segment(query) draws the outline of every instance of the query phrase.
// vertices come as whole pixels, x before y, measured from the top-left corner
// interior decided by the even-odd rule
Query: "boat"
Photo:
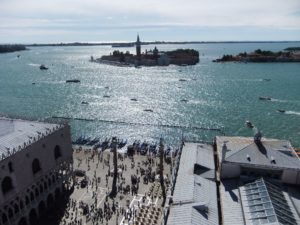
[[[102,143],[101,146],[102,150],[104,150],[110,146],[110,139],[106,138]]]
[[[245,123],[245,125],[249,128],[254,128],[254,126],[251,122],[247,120]]]
[[[151,109],[144,109],[145,112],[153,112],[153,110]]]
[[[186,99],[181,99],[181,102],[188,102],[188,100]]]
[[[110,96],[109,95],[105,95],[102,97],[106,98],[110,98]]]
[[[129,100],[133,101],[137,101],[137,99],[135,98],[133,98]]]
[[[272,97],[265,96],[261,96],[260,95],[259,100],[269,100],[270,102],[271,98]]]
[[[277,111],[281,113],[285,113],[287,111],[282,109],[277,109]]]
[[[39,68],[41,69],[39,70],[48,70],[48,68],[43,64],[42,65],[41,64]]]
[[[188,80],[185,79],[179,79],[179,81],[184,82]]]
[[[85,101],[82,101],[81,104],[83,104],[88,105],[89,103]]]
[[[99,142],[99,138],[95,137],[95,138],[86,143],[86,145],[91,146],[92,146],[98,143]]]
[[[127,139],[122,139],[118,144],[118,148],[123,148],[127,143]]]
[[[66,83],[79,83],[81,81],[77,79],[69,79],[71,80],[66,80]]]
[[[157,143],[152,143],[149,147],[149,151],[154,154],[157,154]]]
[[[271,79],[263,79],[263,81],[271,81]]]

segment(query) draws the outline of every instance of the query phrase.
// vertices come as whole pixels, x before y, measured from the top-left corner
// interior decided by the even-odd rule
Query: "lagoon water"
[[[160,137],[164,137],[167,141],[174,142],[180,140],[183,134],[187,140],[210,140],[220,132],[195,129],[184,129],[146,125],[109,123],[102,120],[159,125],[174,125],[224,129],[226,135],[252,136],[254,131],[245,126],[245,121],[250,120],[266,137],[288,139],[296,146],[300,147],[300,63],[213,63],[212,60],[226,54],[232,54],[259,49],[278,51],[290,46],[299,46],[299,43],[246,43],[226,44],[219,44],[173,45],[158,45],[159,50],[171,50],[179,48],[194,48],[200,52],[200,63],[194,66],[144,67],[139,69],[132,67],[117,67],[89,62],[90,56],[98,57],[116,50],[108,46],[68,47],[30,47],[31,50],[0,55],[0,113],[8,116],[36,119],[46,119],[55,116],[88,119],[95,119],[95,121],[69,120],[72,129],[73,139],[81,135],[104,138],[116,135],[122,138],[156,140]],[[259,100],[259,96],[271,96],[273,101],[265,101]],[[68,79],[80,79],[81,83],[64,83]],[[41,63],[49,67],[48,71],[42,71],[38,68]],[[142,50],[154,48],[152,45],[142,46]],[[284,109],[287,113],[279,113],[276,109]],[[125,48],[124,51],[128,50],[134,53],[134,48]],[[147,112],[143,109],[150,109],[154,112]],[[85,100],[89,105],[80,104]],[[130,101],[134,97],[138,101]],[[272,79],[266,82],[262,79]],[[107,94],[110,98],[103,98]],[[187,81],[178,81],[183,78]],[[183,103],[182,99],[189,100]]]

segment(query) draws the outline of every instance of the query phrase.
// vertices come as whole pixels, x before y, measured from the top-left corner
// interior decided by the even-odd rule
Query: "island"
[[[26,50],[26,47],[23,45],[19,45],[17,44],[13,45],[7,44],[9,45],[0,45],[0,53],[6,53],[18,51]]]
[[[270,51],[266,51],[259,49],[255,50],[255,51],[250,53],[244,52],[237,55],[224,55],[220,58],[218,59],[212,61],[214,62],[258,62],[256,63],[265,62],[300,62],[300,51],[296,51],[294,47],[293,50],[289,50],[288,48],[283,51],[276,52]]]
[[[300,47],[289,47],[287,48],[283,49],[286,51],[300,51]]]
[[[110,55],[105,55],[100,58],[94,59],[92,55],[91,61],[94,62],[102,63],[119,66],[134,66],[138,67],[143,66],[167,66],[172,64],[175,65],[185,66],[188,65],[196,65],[199,61],[199,52],[193,49],[179,49],[171,51],[159,51],[156,47],[150,50],[146,50],[142,54],[141,49],[141,43],[138,34],[136,44],[136,55],[132,54],[128,51],[124,52],[117,50],[113,51]]]

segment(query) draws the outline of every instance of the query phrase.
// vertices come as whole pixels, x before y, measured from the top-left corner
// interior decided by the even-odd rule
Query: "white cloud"
[[[143,26],[148,27],[178,26],[197,27],[251,27],[285,29],[292,29],[296,30],[300,28],[300,17],[299,13],[300,5],[300,0],[209,0],[149,0],[145,1],[141,0],[115,0],[111,1],[105,0],[46,0],[42,1],[38,0],[0,0],[0,32],[5,32],[10,29],[38,29],[42,30],[53,29],[87,29],[110,28],[114,29],[121,28],[139,27]]]

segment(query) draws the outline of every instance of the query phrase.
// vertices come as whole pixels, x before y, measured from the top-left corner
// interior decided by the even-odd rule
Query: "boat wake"
[[[29,63],[28,65],[30,66],[39,67],[41,65],[39,64]]]
[[[64,81],[39,81],[39,83],[48,84],[63,84],[66,82]]]
[[[208,105],[209,103],[207,101],[203,100],[189,100],[188,102],[189,104],[200,105]]]
[[[300,112],[292,111],[285,111],[285,114],[297,115],[300,116]]]
[[[283,103],[289,102],[287,100],[283,100],[271,98],[271,101],[274,102],[285,102]]]

